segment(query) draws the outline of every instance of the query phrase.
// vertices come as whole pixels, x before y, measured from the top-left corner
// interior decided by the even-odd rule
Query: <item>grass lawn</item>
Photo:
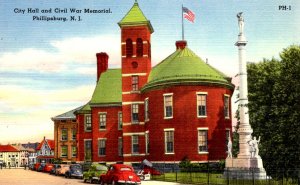
[[[158,176],[152,176],[152,179],[155,180],[163,181],[176,182],[187,184],[198,184],[225,185],[229,184],[234,185],[254,185],[252,184],[259,185],[297,185],[297,182],[293,182],[290,180],[276,180],[272,179],[266,180],[256,180],[253,182],[253,180],[241,179],[230,179],[228,182],[227,179],[223,178],[223,174],[219,173],[210,173],[208,177],[208,173],[194,172],[182,172],[174,173],[176,172],[172,173],[166,173],[162,175]]]

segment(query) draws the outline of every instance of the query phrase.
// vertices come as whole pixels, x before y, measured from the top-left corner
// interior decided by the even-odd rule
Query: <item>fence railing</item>
[[[209,168],[205,169],[193,168],[186,168],[184,169],[180,168],[178,169],[174,168],[174,170],[168,168],[165,171],[164,168],[157,169],[161,172],[161,175],[154,175],[150,178],[153,180],[176,182],[186,184],[225,185],[300,185],[300,169],[294,169],[294,176],[287,177],[285,171],[282,169],[276,169],[272,172],[273,176],[268,175],[268,173],[263,177],[258,178],[256,171],[251,169],[247,170],[243,170],[237,174],[237,172],[227,171],[224,169],[217,169]],[[230,174],[234,172],[236,174]]]

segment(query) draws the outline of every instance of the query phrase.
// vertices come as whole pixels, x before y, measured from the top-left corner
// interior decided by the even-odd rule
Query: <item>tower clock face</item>
[[[131,63],[133,68],[137,68],[138,67],[138,63],[135,61]]]

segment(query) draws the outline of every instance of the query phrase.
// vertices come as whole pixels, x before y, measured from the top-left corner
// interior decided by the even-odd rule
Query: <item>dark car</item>
[[[59,164],[53,164],[53,166],[49,173],[49,174],[53,175],[51,174],[56,174],[56,170],[59,166]]]
[[[65,173],[65,177],[68,178],[76,177],[77,178],[83,178],[83,174],[82,167],[80,164],[71,164],[69,167],[69,171],[68,169]]]
[[[108,168],[107,166],[95,163],[96,164],[92,164],[88,170],[88,171],[83,172],[83,178],[84,182],[97,183],[99,183],[100,178],[99,180],[101,174],[105,174],[107,172]]]
[[[45,163],[41,163],[38,167],[37,170],[38,172],[42,172],[43,170],[46,165]]]
[[[101,175],[100,178],[100,183],[103,184],[141,184],[141,181],[139,177],[135,174],[134,169],[130,166],[122,164],[112,164],[106,174]]]

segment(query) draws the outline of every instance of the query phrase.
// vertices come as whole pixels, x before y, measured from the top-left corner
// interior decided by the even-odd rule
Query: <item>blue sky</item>
[[[53,138],[53,123],[50,118],[86,103],[92,95],[96,79],[96,52],[107,52],[110,56],[109,67],[113,68],[120,67],[120,29],[117,24],[132,6],[135,0],[114,1],[110,0],[67,0],[61,1],[39,0],[14,0],[10,1],[0,0],[0,124],[0,143],[36,141],[42,140],[44,135],[49,138]],[[155,31],[152,35],[152,64],[154,65],[161,61],[175,50],[175,41],[181,39],[181,8],[182,4],[193,11],[197,16],[194,24],[185,20],[185,38],[188,42],[188,46],[204,60],[208,58],[209,63],[230,76],[234,76],[238,72],[237,57],[237,49],[234,45],[237,39],[238,30],[236,14],[240,11],[244,12],[246,37],[248,41],[247,50],[247,61],[258,62],[265,58],[278,58],[278,52],[292,44],[299,44],[300,38],[299,13],[300,1],[296,0],[191,0],[138,0],[140,7],[151,23]],[[65,9],[76,8],[81,10],[87,8],[96,9],[111,8],[112,14],[80,14],[82,21],[78,22],[44,21],[33,21],[32,16],[44,16],[68,17],[75,14],[65,13],[54,13],[55,8]],[[52,13],[46,14],[34,14],[27,13],[27,8],[52,9]],[[26,10],[25,14],[13,12],[16,8]],[[289,10],[279,10],[280,5],[286,5]]]

